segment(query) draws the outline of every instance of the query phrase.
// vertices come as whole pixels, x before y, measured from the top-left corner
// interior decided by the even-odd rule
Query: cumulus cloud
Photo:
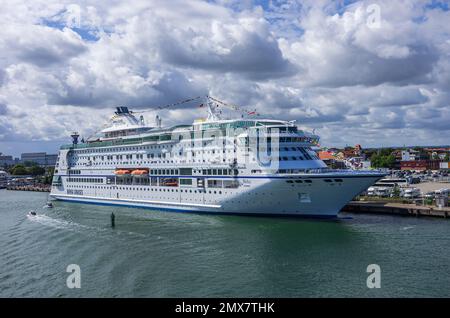
[[[282,40],[282,48],[290,59],[295,61],[307,71],[297,77],[303,86],[327,86],[331,87],[365,85],[372,86],[384,83],[391,83],[397,85],[405,85],[413,83],[427,82],[430,73],[439,56],[436,48],[420,30],[426,27],[412,21],[415,12],[406,1],[401,5],[397,1],[379,3],[380,17],[379,26],[375,27],[369,22],[371,13],[368,3],[363,2],[352,5],[342,14],[328,15],[323,8],[313,6],[304,16],[300,24],[304,30],[303,36],[298,39]],[[405,16],[405,9],[411,16],[400,21],[396,12],[401,11]]]
[[[8,54],[7,58],[8,62],[27,62],[42,67],[50,66],[56,64],[61,64],[76,56],[81,54],[86,50],[86,46],[79,35],[70,29],[66,28],[62,30],[58,30],[45,26],[38,25],[28,26],[13,24],[3,26],[2,31],[4,35],[0,40],[0,44]]]
[[[159,51],[160,55],[165,62],[183,67],[206,70],[221,74],[230,72],[235,73],[241,73],[250,79],[261,80],[292,75],[296,72],[296,66],[284,58],[275,37],[270,33],[267,21],[262,18],[248,17],[241,17],[229,24],[218,21],[212,21],[208,31],[202,30],[179,30],[170,34],[164,26],[158,29],[164,31],[162,37],[159,41],[160,46]]]
[[[1,6],[0,23],[0,143],[12,140],[60,143],[74,128],[87,135],[95,131],[108,116],[114,106],[125,105],[135,108],[146,108],[200,95],[212,95],[231,103],[254,109],[265,116],[296,120],[302,128],[316,128],[324,144],[339,145],[358,143],[365,145],[448,143],[450,114],[450,24],[450,11],[433,1],[360,1],[349,4],[332,1],[201,1],[161,0],[128,2],[116,0],[104,4],[92,1],[39,1],[27,2],[10,0]],[[165,111],[165,123],[187,122],[203,115],[194,107]]]
[[[0,116],[5,116],[7,113],[7,106],[5,104],[1,103],[0,104]]]

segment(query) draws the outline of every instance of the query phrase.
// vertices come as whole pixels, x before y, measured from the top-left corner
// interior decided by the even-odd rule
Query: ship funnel
[[[129,112],[128,107],[116,107],[116,114],[128,114]]]
[[[74,132],[71,134],[72,142],[74,145],[78,144],[78,140],[79,136],[78,132]]]

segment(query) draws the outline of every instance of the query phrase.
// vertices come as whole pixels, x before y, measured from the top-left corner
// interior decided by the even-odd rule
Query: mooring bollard
[[[111,227],[113,227],[114,229],[115,225],[115,217],[114,213],[111,213]]]

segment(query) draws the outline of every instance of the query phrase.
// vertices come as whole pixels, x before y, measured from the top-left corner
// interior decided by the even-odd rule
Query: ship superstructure
[[[215,99],[208,98],[204,105],[208,112],[208,118],[190,124],[163,128],[160,116],[156,118],[156,125],[146,125],[144,118],[124,107],[119,107],[107,125],[95,136],[80,144],[77,132],[72,134],[72,144],[61,146],[52,185],[51,195],[54,199],[90,203],[139,207],[175,211],[244,214],[285,215],[327,217],[335,217],[342,207],[355,196],[384,176],[380,172],[370,171],[330,170],[318,157],[312,149],[319,140],[319,136],[299,129],[295,122],[271,119],[247,118],[222,119]]]

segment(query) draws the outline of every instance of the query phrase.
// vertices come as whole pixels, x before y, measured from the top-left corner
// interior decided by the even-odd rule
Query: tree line
[[[393,150],[389,148],[383,148],[378,151],[373,153],[370,158],[371,164],[372,167],[377,168],[394,168],[396,161],[396,157],[392,154]]]
[[[8,171],[11,175],[16,176],[27,176],[40,177],[39,181],[46,184],[50,184],[54,173],[54,168],[50,167],[46,169],[33,162],[25,162],[22,164],[17,164],[9,168]]]

